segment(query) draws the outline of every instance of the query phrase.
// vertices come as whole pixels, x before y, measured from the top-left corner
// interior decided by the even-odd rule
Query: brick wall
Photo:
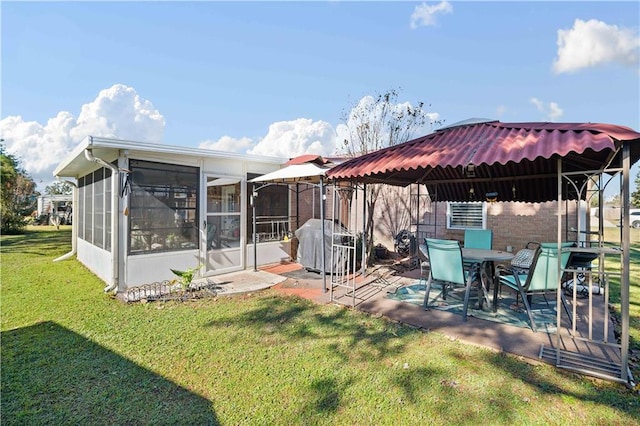
[[[505,250],[507,246],[512,246],[514,251],[524,247],[528,241],[545,242],[552,242],[557,240],[557,201],[543,203],[499,202],[487,204],[487,228],[493,230],[493,249]],[[381,196],[377,201],[375,222],[374,244],[380,243],[393,251],[395,234],[403,229],[416,230],[410,225],[418,220],[405,213],[410,207],[410,188],[390,187],[385,195]],[[464,241],[464,230],[446,229],[446,202],[432,203],[423,203],[421,223],[436,223],[435,227],[429,227],[431,237]],[[355,233],[361,232],[363,224],[362,191],[352,201],[349,217],[342,218],[343,223],[346,218],[351,226],[356,226]],[[312,190],[300,192],[299,206],[300,226],[313,216],[313,201]],[[576,202],[566,202],[562,209],[562,239],[566,239],[564,229],[577,228]],[[332,219],[332,185],[327,185],[326,219]],[[292,191],[291,202],[292,230],[295,231],[296,202],[295,191]],[[319,190],[315,188],[315,217],[319,219]],[[574,233],[568,232],[568,238],[572,240],[576,238]]]
[[[557,201],[541,203],[507,202],[487,203],[487,228],[493,230],[493,249],[506,250],[506,246],[512,246],[514,251],[524,247],[528,241],[543,242],[552,242],[557,240]],[[446,215],[447,207],[446,202],[440,202],[421,207],[424,211],[420,223],[435,223],[435,226],[423,228],[430,232],[430,236],[438,238],[464,240],[464,230],[454,230],[446,228]],[[389,203],[377,202],[376,228],[374,234],[374,243],[381,243],[392,250],[395,235],[389,232],[389,227],[380,225],[389,221],[389,216],[393,216],[394,212],[388,209]],[[575,233],[566,233],[565,229],[577,228],[576,202],[567,202],[563,204],[561,221],[562,233],[562,239],[576,240]],[[410,188],[395,188],[393,193],[398,205],[405,205],[410,196]],[[418,220],[400,216],[397,220],[400,226],[415,232],[411,224]]]
[[[512,246],[514,251],[524,247],[528,241],[543,242],[552,242],[557,240],[557,201],[542,203],[507,202],[487,203],[487,228],[493,230],[493,249],[505,250],[507,246]],[[438,207],[438,238],[464,240],[464,230],[446,229],[446,203],[441,203]],[[561,225],[563,230],[561,238],[565,239],[564,228],[577,228],[576,203],[567,203],[568,214],[562,209]],[[575,239],[575,236],[570,233],[568,239]]]

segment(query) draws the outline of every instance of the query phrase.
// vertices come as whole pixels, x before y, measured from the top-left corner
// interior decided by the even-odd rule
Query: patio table
[[[498,291],[498,287],[493,281],[494,262],[501,261],[509,261],[514,258],[514,254],[509,252],[489,249],[469,248],[462,248],[462,256],[465,261],[470,262],[477,262],[480,266],[481,288],[485,297],[488,297],[486,292],[489,284],[493,284],[493,308],[494,312],[497,311]],[[487,268],[491,271],[488,275],[486,272]],[[482,302],[480,302],[480,307],[482,306]]]

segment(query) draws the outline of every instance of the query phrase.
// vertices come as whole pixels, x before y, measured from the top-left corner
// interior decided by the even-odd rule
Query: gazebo
[[[620,282],[621,332],[619,343],[607,341],[607,336],[594,336],[590,331],[587,337],[569,336],[572,341],[582,344],[615,347],[619,352],[617,360],[586,358],[567,347],[561,348],[561,332],[557,331],[557,342],[553,354],[556,366],[628,384],[633,382],[629,369],[629,284],[630,234],[629,227],[620,228],[620,245],[613,247],[603,242],[603,190],[619,176],[622,224],[626,222],[629,212],[630,168],[640,157],[640,133],[623,126],[593,123],[549,123],[545,122],[511,123],[482,119],[471,119],[439,129],[435,132],[398,145],[372,152],[339,164],[327,172],[327,178],[336,183],[350,182],[358,185],[381,184],[405,186],[418,183],[425,186],[432,200],[464,202],[473,196],[488,197],[500,201],[524,201],[536,203],[557,200],[557,238],[559,250],[567,234],[561,219],[563,201],[587,201],[598,196],[600,211],[596,243],[563,250],[593,254],[598,260],[598,271],[588,272],[605,283],[605,298],[609,297],[608,272],[605,266],[606,259],[619,256],[621,267],[618,273]],[[585,312],[590,325],[593,320],[590,312]],[[558,305],[561,290],[558,285]],[[606,332],[609,325],[601,324]]]
[[[253,209],[254,264],[256,271],[258,266],[257,253],[257,241],[255,204],[260,190],[271,185],[285,185],[289,187],[295,184],[296,190],[296,195],[300,193],[299,184],[305,184],[312,188],[319,188],[320,194],[320,217],[322,225],[322,236],[325,232],[325,205],[324,201],[325,187],[325,178],[327,171],[335,164],[319,155],[309,154],[293,158],[284,164],[284,167],[278,170],[255,178],[249,181],[254,184],[253,191],[251,195],[251,205]],[[323,291],[327,292],[326,277],[326,267],[325,250],[321,250],[321,272],[323,283]]]

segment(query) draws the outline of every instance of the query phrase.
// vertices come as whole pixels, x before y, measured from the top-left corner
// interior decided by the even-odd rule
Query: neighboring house
[[[72,202],[73,198],[72,194],[61,195],[45,195],[37,197],[37,208],[36,215],[37,221],[41,224],[48,224],[51,222],[59,221],[59,225],[72,224]]]
[[[248,179],[277,170],[287,159],[244,155],[201,149],[91,137],[87,137],[53,172],[59,178],[76,183],[77,201],[74,205],[74,250],[79,260],[108,284],[106,290],[124,291],[130,287],[174,278],[170,269],[185,269],[202,265],[201,275],[214,275],[253,267],[252,209],[250,204],[252,185],[247,183]],[[258,236],[257,257],[259,265],[277,262],[289,258],[290,244],[284,236],[291,232],[286,219],[292,216],[292,201],[287,187],[275,186],[263,191],[256,199],[256,216],[261,217],[256,232]]]

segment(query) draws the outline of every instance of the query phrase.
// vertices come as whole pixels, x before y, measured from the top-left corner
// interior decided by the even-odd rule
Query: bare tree
[[[368,96],[363,98],[346,113],[342,117],[348,132],[348,137],[343,142],[346,154],[351,157],[355,157],[387,147],[403,143],[417,136],[416,132],[429,132],[433,125],[441,123],[437,115],[424,110],[425,102],[420,102],[415,106],[408,102],[398,103],[398,90],[392,89],[374,97]],[[372,260],[374,225],[373,221],[376,204],[382,189],[382,185],[370,183],[367,187],[367,216],[366,221],[368,258]]]

